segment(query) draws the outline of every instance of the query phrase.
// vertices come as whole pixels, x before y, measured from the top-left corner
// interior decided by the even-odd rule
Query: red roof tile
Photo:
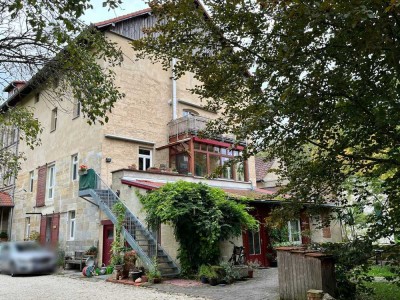
[[[113,23],[121,22],[122,21],[135,17],[151,12],[151,8],[147,8],[142,10],[141,10],[128,14],[124,15],[114,18],[99,22],[94,24],[97,27],[103,27],[109,25],[110,25]]]
[[[271,168],[275,160],[265,161],[264,162],[264,158],[255,156],[256,177],[257,182],[258,181],[262,181],[265,177],[268,172]]]
[[[9,194],[4,192],[0,192],[0,207],[13,207],[14,205],[10,195]]]

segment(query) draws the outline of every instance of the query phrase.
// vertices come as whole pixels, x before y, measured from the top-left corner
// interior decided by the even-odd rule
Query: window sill
[[[77,119],[81,116],[79,115],[72,117],[72,121],[73,120]]]
[[[49,132],[52,133],[56,131],[56,129],[53,129]]]

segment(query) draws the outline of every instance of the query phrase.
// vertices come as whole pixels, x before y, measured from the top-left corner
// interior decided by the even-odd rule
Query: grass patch
[[[368,275],[376,277],[378,277],[392,276],[395,275],[391,272],[390,271],[389,267],[385,266],[374,265],[373,267],[372,265],[370,272],[369,270]]]
[[[374,290],[374,294],[367,294],[369,295],[363,294],[358,296],[358,299],[367,300],[399,300],[400,298],[400,287],[394,284],[389,283],[385,282],[367,282],[366,286],[373,289]]]

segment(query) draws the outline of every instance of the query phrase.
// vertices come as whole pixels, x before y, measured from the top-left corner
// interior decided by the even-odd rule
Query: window
[[[194,175],[199,176],[204,176],[208,174],[211,174],[221,167],[221,171],[219,175],[220,178],[237,180],[240,181],[244,181],[244,166],[243,162],[239,162],[235,164],[229,162],[236,156],[240,156],[242,151],[236,150],[232,150],[226,147],[205,144],[196,142],[194,145]]]
[[[48,199],[53,199],[54,197],[55,178],[55,165],[51,165],[50,167],[49,165],[47,172],[48,176],[47,185],[47,193]]]
[[[73,119],[74,119],[80,116],[80,102],[77,100],[75,100],[73,106]]]
[[[249,246],[248,244],[249,254],[252,255],[256,255],[261,253],[261,244],[260,233],[259,229],[256,231],[252,231],[248,230],[248,240]]]
[[[301,244],[301,236],[300,221],[298,220],[292,220],[288,222],[288,228],[289,238],[289,242],[299,244]]]
[[[76,154],[71,156],[71,175],[72,181],[74,181],[78,179],[78,154]]]
[[[28,240],[30,236],[30,225],[31,227],[30,221],[30,217],[26,217],[25,220],[25,240]]]
[[[32,192],[33,192],[34,180],[34,171],[32,171],[28,174],[30,174],[29,177],[29,191]]]
[[[151,167],[152,163],[151,152],[153,151],[146,149],[141,149],[140,147],[139,152],[139,170],[144,170],[144,171]]]
[[[55,108],[52,110],[51,121],[51,131],[55,131],[57,126],[57,108]]]
[[[35,96],[35,103],[38,103],[40,99],[40,93],[36,93]]]
[[[74,240],[75,236],[76,225],[75,218],[75,211],[70,211],[69,214],[69,232],[68,236],[69,240]]]
[[[183,117],[190,116],[199,116],[199,113],[193,110],[189,109],[184,109],[183,112]]]

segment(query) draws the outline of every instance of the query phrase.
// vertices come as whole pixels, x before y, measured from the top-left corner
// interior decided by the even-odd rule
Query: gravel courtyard
[[[40,276],[27,276],[13,277],[1,274],[0,277],[0,299],[9,300],[30,300],[49,299],[53,300],[86,299],[117,299],[119,300],[130,299],[162,300],[166,299],[183,300],[204,299],[206,298],[193,297],[154,290],[148,288],[127,286],[118,284],[108,283],[104,281],[89,281],[78,279],[73,279],[61,276],[54,275]]]
[[[231,285],[213,287],[209,285],[203,285],[188,287],[177,286],[166,282],[161,284],[152,285],[148,287],[141,287],[110,283],[97,277],[89,278],[83,278],[80,272],[69,273],[61,275],[25,276],[13,277],[6,275],[0,274],[0,299],[9,300],[34,300],[45,299],[58,300],[81,299],[115,299],[122,300],[126,299],[167,300],[231,300],[232,298],[246,300],[274,300],[278,299],[278,275],[277,268],[270,269],[255,270],[253,279],[236,282]]]

